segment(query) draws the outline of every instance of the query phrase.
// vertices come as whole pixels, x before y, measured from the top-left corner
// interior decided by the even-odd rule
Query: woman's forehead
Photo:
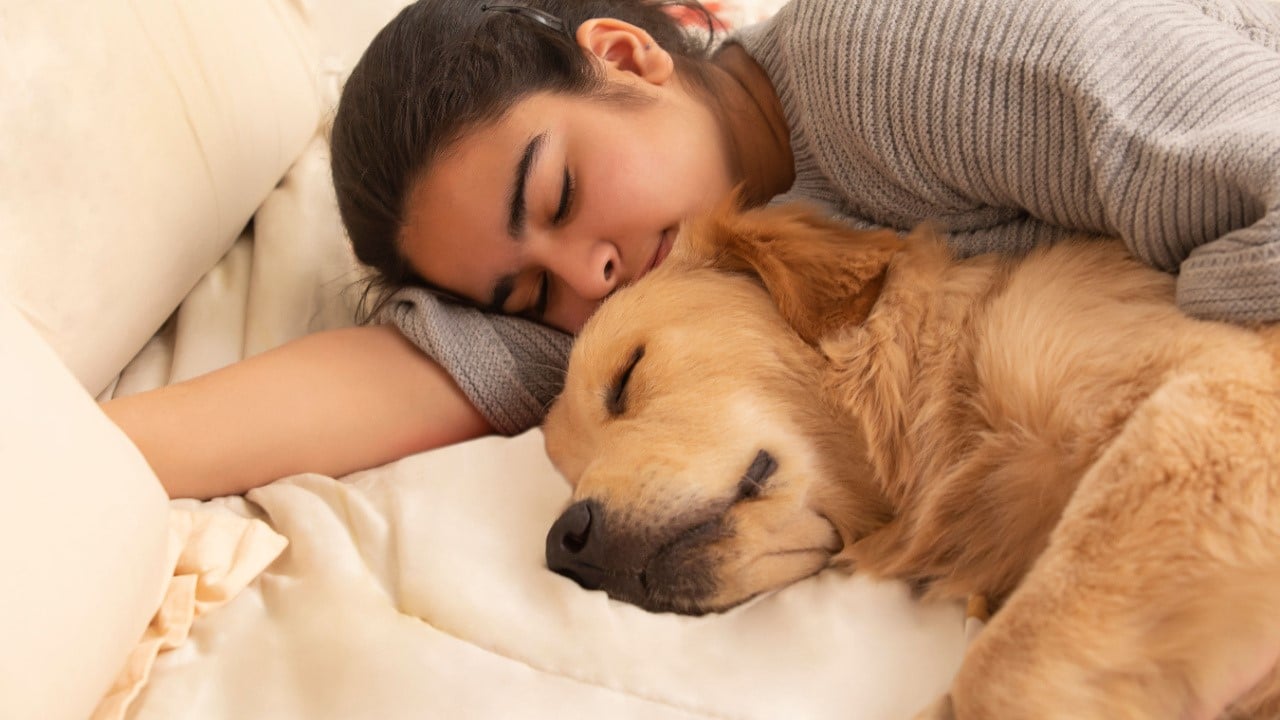
[[[466,131],[437,158],[427,166],[410,188],[406,203],[404,236],[431,236],[442,221],[469,220],[487,232],[495,222],[505,224],[510,206],[523,175],[528,186],[527,170],[538,158],[538,152],[565,145],[568,135],[582,124],[573,122],[575,107],[587,100],[548,93],[537,93],[523,99],[502,117]]]
[[[543,95],[535,95],[523,100],[501,117],[470,129],[446,147],[420,174],[411,187],[408,199],[411,211],[434,205],[432,199],[440,198],[444,207],[452,207],[451,203],[484,190],[502,192],[510,188],[522,158],[533,140],[561,131],[560,124],[550,105],[542,100]]]
[[[497,261],[491,252],[506,235],[506,221],[501,210],[507,198],[512,169],[518,161],[518,144],[504,141],[503,133],[495,132],[485,143],[465,142],[452,152],[442,157],[413,184],[407,198],[400,240],[402,251],[416,272],[434,284],[480,302],[493,265]]]
[[[556,101],[542,94],[524,99],[502,117],[466,132],[420,174],[407,195],[400,239],[402,250],[414,269],[431,283],[479,302],[487,302],[496,278],[512,269],[515,246],[510,230],[513,203],[528,192],[528,168],[536,153],[545,149],[551,138],[562,131],[553,108]]]

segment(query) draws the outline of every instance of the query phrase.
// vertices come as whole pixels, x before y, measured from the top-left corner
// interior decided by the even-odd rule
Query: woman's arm
[[[489,425],[442,368],[390,326],[368,326],[316,333],[190,381],[103,403],[103,410],[139,447],[171,497],[210,497],[241,493],[291,473],[314,472],[336,476],[385,463],[413,453],[474,438],[492,432]]]
[[[793,129],[813,155],[798,158],[796,190],[822,201],[840,200],[840,210],[860,221],[906,229],[927,218],[949,233],[949,243],[964,254],[1017,251],[1076,232],[1120,235],[1139,260],[1177,274],[1177,304],[1194,316],[1247,322],[1280,321],[1280,9],[1271,0],[1153,0],[1142,2],[979,0],[941,4],[930,0],[815,0],[790,4],[777,17],[790,25],[785,46],[754,36],[766,64],[794,63],[792,95],[806,124]]]

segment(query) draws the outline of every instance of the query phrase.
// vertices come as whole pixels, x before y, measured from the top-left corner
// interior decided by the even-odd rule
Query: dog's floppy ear
[[[904,246],[904,239],[890,230],[857,231],[821,213],[814,207],[796,202],[739,212],[726,204],[717,212],[695,223],[684,236],[688,252],[703,264],[723,270],[754,273],[761,280],[786,321],[807,342],[814,345],[831,330],[864,321],[879,295],[890,258]]]

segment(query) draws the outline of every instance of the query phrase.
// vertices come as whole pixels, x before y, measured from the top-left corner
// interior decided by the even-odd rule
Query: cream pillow
[[[0,575],[5,591],[0,618],[0,717],[9,720],[83,720],[92,712],[151,619],[167,580],[168,504],[164,491],[138,451],[104,414],[33,328],[6,302],[0,298],[0,455],[6,487],[0,507]]]
[[[87,389],[96,396],[143,345],[196,282],[228,250],[253,213],[315,133],[321,122],[316,45],[306,20],[293,0],[211,0],[177,3],[170,0],[97,0],[90,2],[7,2],[0,25],[5,57],[0,72],[0,195],[0,291],[26,316]]]

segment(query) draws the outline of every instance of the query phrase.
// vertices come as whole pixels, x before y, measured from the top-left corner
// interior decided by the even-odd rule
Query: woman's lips
[[[652,260],[645,272],[645,275],[660,265],[665,259],[672,248],[674,236],[674,228],[667,228],[660,235],[659,242]]]

